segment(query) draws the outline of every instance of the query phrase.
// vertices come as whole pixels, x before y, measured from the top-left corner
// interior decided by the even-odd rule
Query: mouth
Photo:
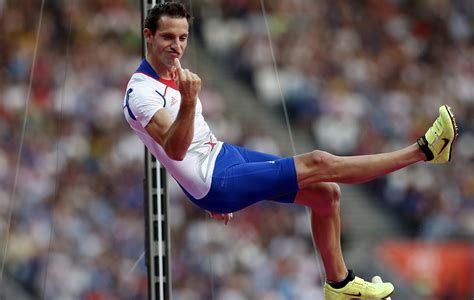
[[[180,53],[174,52],[169,52],[170,55],[174,58],[180,58]]]

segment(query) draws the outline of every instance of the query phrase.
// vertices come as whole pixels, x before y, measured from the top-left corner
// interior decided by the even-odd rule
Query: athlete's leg
[[[340,189],[338,185],[334,183],[320,183],[314,184],[307,188],[298,191],[295,199],[295,203],[307,206],[311,209],[311,223],[313,238],[320,252],[326,274],[327,279],[331,281],[338,282],[344,279],[347,275],[347,269],[343,259],[340,241]]]
[[[315,151],[295,157],[295,164],[298,180],[298,187],[302,189],[315,183],[322,182],[355,183],[360,183],[365,182],[423,160],[426,160],[431,163],[444,163],[450,161],[451,157],[452,148],[457,136],[457,128],[453,113],[447,105],[444,105],[439,108],[439,116],[428,130],[424,136],[420,137],[416,143],[403,149],[394,152],[372,155],[363,156],[345,157],[336,156],[323,151]]]
[[[324,291],[325,299],[332,300],[347,299],[352,296],[356,296],[359,299],[383,299],[388,296],[393,292],[394,288],[392,284],[387,282],[383,283],[373,283],[365,281],[355,275],[347,269],[342,255],[340,240],[340,190],[337,184],[331,183],[318,183],[311,185],[304,189],[298,191],[295,199],[295,203],[306,205],[311,208],[311,223],[313,238],[320,252],[324,266],[327,280],[328,280],[324,286]]]
[[[420,161],[426,159],[425,155],[416,143],[410,146],[400,150],[388,153],[358,156],[338,156],[319,150],[304,154],[295,156],[295,164],[297,175],[299,188],[302,189],[319,182],[356,183],[361,183],[369,181],[375,178],[397,170]]]

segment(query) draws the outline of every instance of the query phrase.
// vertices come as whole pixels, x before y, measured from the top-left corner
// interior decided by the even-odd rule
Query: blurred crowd
[[[42,10],[41,1],[1,1],[1,35],[0,132],[0,241],[3,254],[6,248],[6,273],[20,281],[36,298],[49,299],[122,299],[143,299],[146,291],[146,275],[127,276],[127,271],[143,250],[142,188],[143,172],[142,162],[143,150],[123,122],[121,105],[124,86],[130,73],[139,61],[140,39],[138,28],[140,23],[140,7],[128,1],[46,1]],[[123,22],[126,18],[136,21]]]
[[[5,273],[17,280],[36,297],[47,299],[146,299],[147,275],[143,260],[137,262],[143,252],[143,146],[123,119],[122,101],[127,80],[141,60],[140,4],[132,0],[92,0],[76,1],[46,0],[43,11],[39,0],[0,0],[0,78],[0,250],[7,255]],[[461,133],[454,155],[455,164],[441,167],[418,165],[373,183],[375,193],[392,209],[416,225],[416,234],[427,239],[443,239],[474,236],[474,132],[474,81],[473,4],[469,1],[334,1],[324,0],[266,1],[263,15],[259,1],[245,0],[192,1],[197,43],[201,40],[207,50],[229,62],[227,68],[250,86],[269,108],[280,114],[280,83],[292,122],[299,129],[311,128],[319,148],[338,154],[363,154],[391,150],[414,141],[432,121],[437,108],[443,102],[454,107]],[[315,261],[306,212],[298,208],[264,202],[240,212],[228,226],[212,220],[186,200],[174,182],[170,180],[170,204],[172,248],[173,299],[257,299],[261,300],[320,299],[322,275]],[[277,143],[263,133],[250,129],[229,116],[230,109],[217,88],[204,84],[201,94],[205,116],[219,139],[275,153],[279,152]],[[274,53],[280,78],[275,78],[271,49]],[[272,45],[270,50],[264,15],[268,24]],[[187,63],[197,64],[189,55]]]

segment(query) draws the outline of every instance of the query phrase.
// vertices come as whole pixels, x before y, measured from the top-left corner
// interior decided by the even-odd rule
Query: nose
[[[171,45],[171,48],[176,51],[179,51],[181,47],[180,43],[179,38],[175,38],[177,39],[174,39]]]

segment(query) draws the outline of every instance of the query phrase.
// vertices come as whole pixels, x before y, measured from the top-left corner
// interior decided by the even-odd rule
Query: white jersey
[[[177,161],[169,158],[163,148],[145,131],[145,126],[149,123],[156,112],[161,109],[165,109],[169,113],[173,120],[177,117],[181,100],[181,95],[174,81],[160,78],[147,61],[143,60],[141,64],[128,83],[123,105],[126,120],[138,136],[152,153],[185,190],[195,198],[200,199],[206,195],[210,188],[216,159],[223,143],[216,139],[202,115],[202,105],[199,99],[197,100],[194,127],[194,134],[192,142],[183,160]]]

